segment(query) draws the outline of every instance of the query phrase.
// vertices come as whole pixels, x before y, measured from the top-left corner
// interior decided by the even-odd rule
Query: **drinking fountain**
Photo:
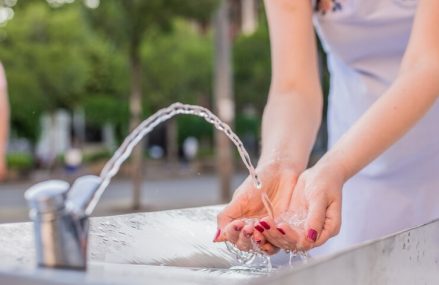
[[[34,224],[34,228],[37,264],[42,267],[68,268],[85,270],[87,263],[87,252],[89,225],[89,218],[100,198],[112,179],[117,173],[121,165],[129,156],[134,148],[141,140],[145,136],[161,123],[177,115],[183,114],[197,116],[202,118],[226,135],[235,145],[243,162],[254,181],[256,188],[261,189],[261,184],[249,156],[242,142],[229,126],[210,111],[204,107],[179,103],[174,103],[168,107],[161,109],[146,119],[128,135],[102,170],[100,176],[87,175],[79,178],[70,186],[67,182],[59,180],[51,180],[39,183],[26,190],[25,197],[30,208],[30,216]],[[261,195],[265,205],[271,210],[271,203],[266,195]]]
[[[37,265],[44,267],[51,267],[81,269],[85,269],[87,264],[87,252],[89,225],[89,215],[85,212],[95,194],[101,184],[101,179],[96,176],[89,175],[78,178],[71,187],[67,182],[59,180],[51,180],[39,183],[33,186],[25,192],[25,197],[31,209],[30,216],[34,224],[34,230]]]

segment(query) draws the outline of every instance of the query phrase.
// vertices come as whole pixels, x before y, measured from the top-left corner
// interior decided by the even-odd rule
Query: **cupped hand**
[[[320,246],[330,238],[338,234],[341,226],[341,218],[342,188],[345,180],[341,171],[323,162],[303,172],[300,176],[295,187],[287,212],[301,216],[305,219],[303,225],[294,225],[290,224],[286,221],[276,222],[269,217],[265,217],[259,221],[260,226],[266,225],[262,233],[266,241],[275,246],[280,248],[292,250],[308,250],[316,246]]]
[[[251,177],[248,177],[239,187],[236,191],[231,202],[220,212],[217,218],[218,224],[218,230],[213,242],[230,241],[242,250],[248,250],[252,248],[252,240],[268,253],[275,253],[278,249],[265,242],[265,237],[259,230],[260,225],[255,225],[252,220],[256,221],[269,215],[261,199],[262,190],[266,193],[272,203],[275,216],[287,210],[299,174],[295,167],[291,164],[283,162],[275,162],[262,166],[258,166],[256,171],[262,184],[262,189],[257,189]]]

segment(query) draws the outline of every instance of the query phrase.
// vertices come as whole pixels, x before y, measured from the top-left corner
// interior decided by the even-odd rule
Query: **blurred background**
[[[29,220],[23,193],[31,184],[48,179],[62,179],[70,182],[80,175],[89,174],[98,175],[105,163],[132,129],[154,112],[174,102],[195,104],[207,107],[232,126],[242,140],[255,164],[259,155],[260,123],[270,83],[270,51],[267,26],[262,1],[255,0],[22,0],[0,0],[0,61],[3,65],[8,83],[4,102],[0,102],[3,118],[0,124],[10,127],[4,139],[6,153],[0,159],[5,161],[5,170],[0,181],[0,223]],[[148,211],[226,203],[235,189],[247,176],[247,172],[236,150],[224,135],[217,133],[213,127],[198,117],[179,116],[158,127],[144,139],[110,185],[98,206],[95,215],[109,215],[137,211]],[[311,164],[327,149],[324,121],[312,155]],[[329,83],[324,55],[320,47],[322,84],[326,95]]]

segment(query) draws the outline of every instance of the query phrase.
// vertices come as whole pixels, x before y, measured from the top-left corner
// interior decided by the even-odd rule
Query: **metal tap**
[[[88,175],[79,178],[70,186],[67,182],[60,180],[51,180],[39,183],[28,189],[25,194],[26,199],[30,208],[30,216],[34,224],[34,230],[37,264],[42,267],[52,267],[85,270],[87,263],[87,252],[89,225],[89,216],[92,210],[89,206],[103,182],[100,177]]]

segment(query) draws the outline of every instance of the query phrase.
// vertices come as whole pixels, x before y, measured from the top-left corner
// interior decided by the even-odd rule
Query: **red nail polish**
[[[234,230],[237,231],[241,231],[242,227],[236,226],[234,226]]]
[[[259,225],[257,225],[256,224],[255,229],[262,233],[263,231],[264,233],[264,228]]]
[[[317,231],[313,229],[309,229],[308,233],[307,238],[313,241],[314,243],[317,239],[317,235],[318,235]]]
[[[217,242],[216,241],[220,235],[221,234],[221,230],[219,229],[217,229],[217,231],[213,240],[213,242]]]
[[[260,245],[262,241],[260,240],[256,240],[255,243],[259,245],[259,243]]]
[[[280,228],[277,228],[278,231],[283,235],[285,235],[286,234],[284,230]]]
[[[261,221],[260,223],[265,229],[269,230],[270,229],[270,225],[266,222],[265,221]]]

